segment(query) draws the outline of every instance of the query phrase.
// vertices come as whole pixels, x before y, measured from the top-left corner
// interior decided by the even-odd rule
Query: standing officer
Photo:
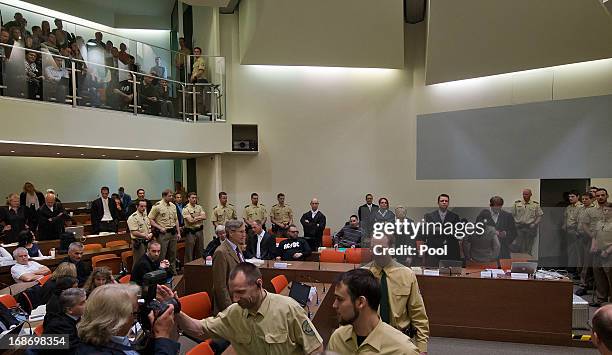
[[[580,272],[580,268],[583,264],[583,260],[584,252],[583,248],[584,244],[582,240],[580,240],[579,228],[579,216],[583,206],[580,200],[580,193],[574,190],[569,192],[568,197],[570,204],[565,208],[564,215],[564,220],[562,225],[562,229],[565,234],[567,244],[568,264],[569,270],[574,273],[574,277],[578,276]]]
[[[153,235],[151,231],[151,224],[149,218],[146,213],[147,205],[147,200],[137,200],[137,210],[127,218],[127,223],[130,233],[132,242],[133,260],[133,267],[139,260],[146,251],[148,242],[152,239]]]
[[[171,189],[167,189],[162,192],[162,199],[153,206],[148,216],[152,226],[159,231],[157,239],[161,246],[160,260],[167,259],[170,263],[170,270],[173,275],[176,275],[176,263],[177,241],[181,237],[178,222],[177,210],[175,205],[171,201],[173,197],[173,193]]]
[[[228,197],[226,192],[220,192],[218,195],[220,204],[213,208],[213,215],[211,220],[215,228],[219,225],[224,225],[228,221],[237,219],[236,211],[233,205],[228,203]]]
[[[278,204],[272,205],[270,216],[272,224],[272,229],[273,233],[280,235],[285,235],[288,229],[289,225],[293,224],[293,214],[292,210],[289,206],[285,204],[285,196],[282,192],[277,195]]]
[[[531,254],[534,240],[537,235],[538,227],[539,224],[543,215],[543,212],[538,202],[531,200],[532,192],[529,188],[522,191],[522,200],[515,201],[512,212],[517,228],[517,237],[514,243],[517,245],[519,253],[527,253]]]
[[[184,263],[186,264],[194,259],[194,249],[195,251],[195,258],[201,258],[204,247],[203,224],[204,220],[206,220],[206,214],[201,206],[197,204],[197,195],[194,191],[187,194],[188,204],[183,207],[182,213],[185,225],[184,229],[186,237],[185,248],[185,256]]]
[[[261,221],[262,228],[265,230],[266,229],[265,225],[267,220],[267,211],[264,205],[258,202],[259,201],[259,197],[257,193],[251,193],[251,204],[245,206],[244,211],[244,216],[243,218],[248,230],[250,229],[251,223],[258,220]]]

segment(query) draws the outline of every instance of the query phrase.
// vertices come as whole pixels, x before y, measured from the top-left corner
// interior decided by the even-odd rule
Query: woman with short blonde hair
[[[61,277],[66,276],[70,276],[76,278],[77,278],[77,272],[75,264],[68,262],[63,262],[58,265],[58,266],[53,272],[50,277],[50,280],[55,280]]]

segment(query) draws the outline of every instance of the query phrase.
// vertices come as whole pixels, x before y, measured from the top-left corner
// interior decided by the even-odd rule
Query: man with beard
[[[364,239],[365,235],[364,230],[360,226],[359,218],[355,215],[350,216],[349,224],[344,226],[334,237],[334,247],[351,248],[360,247],[362,239]]]
[[[340,276],[335,288],[335,298],[333,307],[337,314],[341,327],[335,330],[330,338],[327,349],[342,354],[356,354],[369,351],[371,348],[375,348],[377,354],[387,354],[414,355],[419,354],[418,349],[411,341],[409,337],[381,320],[377,312],[381,296],[378,280],[369,270],[361,269],[357,269],[346,272]]]
[[[170,265],[168,260],[160,260],[161,246],[159,242],[153,241],[148,243],[147,251],[139,260],[133,267],[132,272],[131,281],[142,287],[143,278],[146,273],[157,270],[162,269],[167,271],[169,277],[171,274],[168,269]]]
[[[313,354],[320,353],[323,349],[323,341],[302,307],[290,297],[269,293],[263,288],[263,282],[261,273],[257,267],[250,263],[244,262],[237,265],[230,274],[228,284],[233,303],[215,317],[209,317],[202,320],[197,320],[188,316],[183,312],[175,316],[178,327],[186,333],[201,339],[214,338],[222,338],[231,342],[232,346],[237,354]],[[158,286],[158,300],[164,301],[173,297],[172,290],[166,286]]]

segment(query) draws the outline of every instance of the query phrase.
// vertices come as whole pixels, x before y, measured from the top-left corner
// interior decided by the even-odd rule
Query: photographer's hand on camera
[[[155,317],[154,311],[151,311],[148,316],[150,321],[152,325],[152,332],[154,338],[170,338],[174,328],[175,328],[174,313],[174,305],[169,305],[168,309],[162,314]]]
[[[169,261],[165,259],[160,262],[160,268],[165,269],[167,269],[170,265]]]

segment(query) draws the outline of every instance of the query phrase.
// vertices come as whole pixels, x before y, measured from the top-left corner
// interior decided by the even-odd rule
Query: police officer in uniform
[[[188,263],[194,259],[201,258],[204,248],[203,222],[206,220],[206,214],[201,206],[197,204],[197,195],[194,191],[187,194],[188,204],[184,206],[182,211],[185,227],[184,225],[185,241],[185,256],[184,263]],[[194,255],[194,249],[195,251],[195,258]]]
[[[270,215],[272,226],[272,232],[278,235],[285,235],[289,226],[289,225],[293,224],[293,214],[292,210],[289,206],[285,204],[285,196],[282,192],[277,195],[278,204],[272,206]]]
[[[583,262],[580,277],[580,288],[576,290],[575,294],[579,296],[587,295],[587,289],[591,289],[594,282],[593,271],[593,255],[591,252],[591,244],[592,240],[591,233],[587,230],[590,228],[589,215],[588,211],[592,208],[595,208],[594,196],[588,191],[581,195],[582,206],[579,211],[578,216],[578,229],[583,246]]]
[[[226,221],[237,219],[236,211],[233,205],[228,203],[228,197],[226,192],[220,192],[218,195],[220,204],[214,207],[213,211],[213,215],[211,221],[215,228],[219,225],[225,225]]]
[[[149,218],[146,213],[147,205],[147,200],[138,200],[137,205],[137,210],[128,217],[127,224],[131,235],[133,256],[133,266],[139,261],[142,256],[146,252],[147,244],[153,237],[151,230],[151,224]]]
[[[173,193],[171,189],[167,189],[162,192],[162,199],[154,205],[149,213],[149,218],[152,226],[158,230],[157,240],[161,246],[160,260],[167,259],[170,263],[170,272],[176,276],[176,265],[177,242],[180,238],[180,228],[178,228],[178,219],[176,206],[171,202],[173,198]]]
[[[598,273],[600,276],[603,270],[596,270],[601,268],[602,264],[598,258],[600,250],[597,249],[597,240],[598,225],[605,217],[604,212],[604,208],[607,204],[608,194],[606,189],[600,188],[595,193],[596,202],[594,207],[586,209],[583,217],[583,231],[591,238],[591,245],[590,252],[592,256],[592,260],[595,285],[595,295],[596,301],[589,305],[595,306],[599,306],[600,303],[607,302],[610,291],[606,284],[601,283],[606,278],[597,277]]]
[[[261,221],[262,227],[265,231],[266,227],[265,225],[267,220],[267,211],[264,205],[258,202],[259,201],[259,197],[257,193],[251,193],[251,204],[245,206],[244,211],[243,218],[245,223],[247,227],[247,232],[251,231],[251,223],[257,220]]]
[[[243,262],[234,267],[230,273],[228,285],[234,301],[231,305],[214,317],[210,317],[200,320],[194,319],[181,312],[174,317],[179,328],[186,333],[202,339],[211,338],[222,338],[230,341],[237,354],[279,354],[288,355],[317,354],[323,350],[323,340],[315,328],[304,309],[290,297],[267,292],[263,287],[263,282],[261,273],[257,267],[251,263]],[[166,286],[159,286],[158,291],[158,299],[167,300],[173,297],[172,290]]]
[[[512,212],[517,228],[517,237],[513,244],[516,244],[516,247],[519,253],[526,253],[531,254],[534,240],[537,235],[539,224],[543,215],[543,212],[538,202],[531,200],[532,192],[530,189],[524,189],[522,192],[523,199],[515,201]]]
[[[565,208],[564,215],[564,220],[562,225],[562,229],[565,234],[567,244],[568,260],[568,269],[574,273],[574,277],[578,276],[580,267],[582,266],[584,253],[583,247],[583,243],[580,239],[579,228],[579,214],[583,207],[582,203],[580,201],[580,194],[574,190],[568,193],[568,197],[570,204]]]

